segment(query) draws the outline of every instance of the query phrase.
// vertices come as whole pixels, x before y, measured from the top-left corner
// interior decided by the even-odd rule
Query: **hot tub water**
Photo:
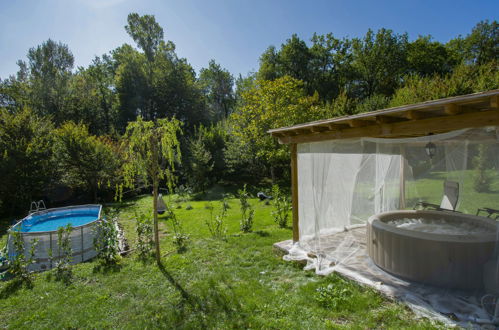
[[[468,235],[485,234],[490,232],[490,229],[479,225],[475,223],[465,222],[448,221],[442,218],[409,218],[405,217],[400,219],[394,219],[386,222],[386,223],[394,226],[400,228],[422,232],[429,233],[451,235]]]

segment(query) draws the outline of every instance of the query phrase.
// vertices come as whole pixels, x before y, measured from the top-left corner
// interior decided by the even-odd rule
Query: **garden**
[[[107,207],[123,228],[129,247],[127,255],[116,257],[103,256],[92,261],[68,266],[71,273],[69,280],[57,280],[58,268],[42,273],[30,274],[26,281],[9,280],[0,282],[0,303],[1,317],[0,326],[18,328],[87,328],[115,327],[118,323],[123,328],[168,327],[195,328],[306,328],[357,327],[361,328],[390,327],[426,328],[436,326],[428,321],[415,320],[413,314],[403,305],[386,299],[373,291],[336,276],[320,277],[311,272],[304,272],[301,265],[283,261],[280,256],[272,247],[273,243],[290,238],[291,232],[288,222],[283,228],[275,220],[276,210],[273,202],[267,203],[253,197],[246,199],[229,187],[217,186],[207,192],[205,200],[192,200],[187,196],[169,196],[173,212],[183,226],[184,233],[188,238],[182,251],[174,242],[174,231],[171,217],[167,214],[159,216],[159,231],[161,246],[161,264],[157,265],[151,253],[152,245],[137,238],[142,235],[140,213],[148,216],[149,220],[143,220],[152,232],[151,213],[152,197],[141,196]],[[244,220],[241,208],[246,202],[254,220],[248,232],[241,231]],[[218,229],[214,229],[212,221],[219,221]],[[2,239],[7,239],[4,231]]]

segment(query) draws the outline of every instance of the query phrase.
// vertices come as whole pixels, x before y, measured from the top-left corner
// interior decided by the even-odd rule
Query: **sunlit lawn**
[[[271,207],[252,199],[256,212],[253,233],[243,234],[239,232],[239,207],[237,199],[231,199],[227,222],[227,240],[215,240],[211,238],[204,221],[209,214],[206,201],[193,201],[177,203],[180,207],[176,212],[190,238],[187,250],[179,254],[171,242],[170,222],[162,216],[161,224],[163,263],[162,270],[153,262],[143,264],[133,253],[122,260],[119,267],[98,271],[96,261],[75,265],[73,283],[68,286],[50,279],[49,272],[37,274],[33,289],[13,289],[9,282],[0,282],[0,327],[21,328],[144,328],[148,327],[183,328],[277,328],[282,329],[343,327],[372,328],[432,328],[431,322],[418,320],[403,305],[389,301],[372,291],[343,280],[336,276],[320,277],[296,264],[284,261],[273,251],[272,243],[291,238],[291,228],[279,229],[270,216]],[[134,211],[150,212],[152,201],[150,197],[143,197],[129,202],[121,210],[120,219],[132,248],[135,240]],[[216,214],[220,207],[220,201],[211,202]],[[193,210],[185,210],[188,204],[192,206]]]

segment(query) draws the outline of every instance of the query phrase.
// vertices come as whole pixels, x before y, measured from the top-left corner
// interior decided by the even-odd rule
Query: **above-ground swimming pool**
[[[372,216],[369,220],[367,226],[367,244],[368,254],[376,265],[390,273],[405,279],[443,287],[466,289],[480,289],[484,287],[484,265],[493,258],[497,242],[499,223],[491,219],[454,212],[436,211],[422,210],[424,211],[392,211]]]
[[[29,267],[32,270],[44,270],[52,268],[54,266],[52,261],[59,257],[58,240],[58,228],[67,226],[69,224],[72,228],[70,236],[73,254],[72,255],[72,263],[78,263],[93,258],[96,254],[94,247],[94,238],[96,233],[93,229],[95,223],[101,219],[102,205],[81,205],[79,206],[74,206],[50,209],[32,213],[14,225],[8,232],[17,231],[21,232],[25,248],[25,254],[29,251],[33,240],[38,240],[34,255],[35,263]],[[8,246],[8,250],[9,258],[14,258],[18,252],[14,248],[12,235],[9,235]],[[52,250],[52,259],[49,257]]]

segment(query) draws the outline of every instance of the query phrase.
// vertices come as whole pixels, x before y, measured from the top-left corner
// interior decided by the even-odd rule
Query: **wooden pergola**
[[[499,89],[471,94],[385,109],[350,116],[346,116],[300,124],[288,127],[273,129],[268,132],[282,144],[290,144],[291,150],[291,165],[293,220],[293,241],[299,241],[298,218],[298,183],[297,160],[297,144],[330,140],[366,137],[383,138],[405,138],[423,136],[442,133],[467,128],[475,128],[489,126],[499,126]]]

